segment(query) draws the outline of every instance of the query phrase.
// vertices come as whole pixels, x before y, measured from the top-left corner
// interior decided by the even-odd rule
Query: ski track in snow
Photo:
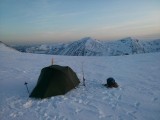
[[[29,120],[27,119],[34,120],[86,120],[90,119],[95,120],[141,120],[157,120],[160,116],[159,114],[160,110],[160,90],[159,86],[160,70],[160,53],[133,56],[113,57],[77,57],[57,56],[29,54],[15,53],[6,52],[2,51],[0,54],[0,74],[1,78],[0,83],[0,119],[3,120]],[[30,91],[33,89],[37,81],[41,68],[48,66],[50,61],[53,56],[55,64],[66,65],[70,66],[77,74],[82,82],[82,74],[81,67],[83,62],[84,66],[84,75],[86,79],[86,87],[83,86],[82,83],[75,89],[67,93],[66,95],[53,97],[49,99],[37,100],[29,98],[24,84],[25,80],[29,83],[28,86]],[[108,77],[114,77],[120,86],[118,88],[108,89],[103,85]]]

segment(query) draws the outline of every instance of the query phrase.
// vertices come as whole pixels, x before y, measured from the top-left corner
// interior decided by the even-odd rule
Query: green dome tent
[[[36,87],[35,87],[30,95],[30,97],[39,98],[47,98],[53,96],[59,95],[63,95],[69,91],[77,86],[80,82],[76,74],[70,67],[66,66],[65,67],[57,65],[51,65],[51,66],[43,68],[39,77]]]

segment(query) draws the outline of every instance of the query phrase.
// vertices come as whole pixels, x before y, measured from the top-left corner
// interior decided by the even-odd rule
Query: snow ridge
[[[7,52],[19,52],[17,50],[4,43],[0,41],[0,51]]]

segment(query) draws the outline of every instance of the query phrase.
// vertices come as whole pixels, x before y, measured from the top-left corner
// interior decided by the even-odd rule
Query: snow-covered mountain
[[[156,39],[156,40],[149,41],[141,43],[143,45],[144,49],[144,51],[148,53],[153,52],[160,52],[160,39]]]
[[[105,43],[107,47],[109,55],[116,55],[114,56],[121,55],[127,55],[132,54],[145,53],[144,48],[144,47],[138,39],[134,39],[130,37],[126,38],[120,40],[109,42],[107,42]]]
[[[64,43],[57,44],[51,45],[43,45],[28,47],[26,50],[26,52],[35,53],[50,54],[59,55],[78,56],[112,56],[125,55],[134,54],[145,53],[156,52],[160,52],[160,39],[151,41],[141,41],[137,39],[134,39],[130,37],[115,41],[101,41],[94,39],[90,37],[87,37],[80,40],[69,43],[64,44]]]
[[[90,38],[91,37],[87,37],[85,38],[84,38],[80,40],[73,42],[67,45],[59,54],[62,55],[78,56],[102,56],[103,54],[103,52],[102,52],[105,48],[105,47],[100,41]]]

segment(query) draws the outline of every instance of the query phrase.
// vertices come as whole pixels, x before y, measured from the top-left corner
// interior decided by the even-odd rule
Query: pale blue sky
[[[55,42],[60,41],[68,41],[77,40],[89,36],[101,40],[111,40],[120,39],[126,37],[134,37],[140,39],[155,39],[160,38],[160,0],[0,0],[0,39],[1,41],[13,43],[18,42],[42,42],[42,41],[46,42],[51,41]]]

